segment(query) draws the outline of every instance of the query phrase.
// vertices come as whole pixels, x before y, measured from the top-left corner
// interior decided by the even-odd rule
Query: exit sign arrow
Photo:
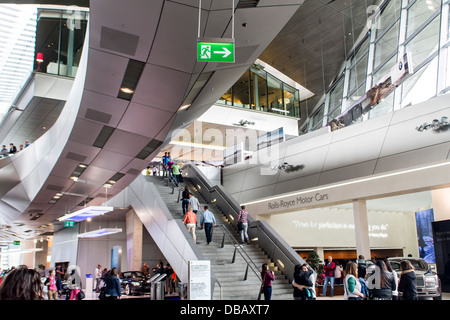
[[[234,63],[235,61],[234,39],[212,38],[205,38],[203,39],[198,39],[197,44],[197,61],[202,62],[221,62]]]
[[[214,54],[223,54],[223,57],[221,58],[225,58],[229,56],[232,52],[230,51],[225,47],[222,49],[225,51],[214,51]]]

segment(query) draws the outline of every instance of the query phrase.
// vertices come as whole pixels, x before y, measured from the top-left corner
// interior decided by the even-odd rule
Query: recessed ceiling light
[[[134,90],[132,90],[128,88],[121,88],[120,90],[125,93],[130,94],[134,93]]]

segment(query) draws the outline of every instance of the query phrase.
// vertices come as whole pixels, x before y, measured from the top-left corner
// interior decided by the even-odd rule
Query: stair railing
[[[244,249],[231,234],[228,229],[224,226],[222,225],[218,225],[219,229],[223,232],[223,236],[221,248],[223,248],[224,247],[225,237],[229,238],[233,244],[235,249],[234,250],[233,256],[231,262],[232,264],[235,263],[236,257],[236,253],[239,253],[246,263],[247,265],[243,281],[246,281],[248,278],[248,274],[249,268],[253,271],[260,281],[261,280],[262,280],[260,275],[257,270],[258,270],[258,268],[256,264]]]

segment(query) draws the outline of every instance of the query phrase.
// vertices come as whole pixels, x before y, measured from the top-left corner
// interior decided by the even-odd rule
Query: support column
[[[355,228],[355,234],[356,242],[357,256],[362,255],[367,259],[371,258],[370,244],[369,237],[369,230],[367,212],[367,206],[365,200],[354,200],[353,203],[354,220]]]
[[[450,219],[450,188],[444,188],[442,189],[431,190],[432,200],[432,204],[434,215],[434,221],[441,221]]]
[[[127,246],[127,262],[128,270],[140,270],[142,266],[142,259],[143,237],[143,225],[133,209],[126,213],[126,224]]]

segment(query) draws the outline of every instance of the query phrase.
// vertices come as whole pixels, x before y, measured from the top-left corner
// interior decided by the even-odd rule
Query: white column
[[[354,200],[353,203],[354,220],[355,228],[355,234],[356,242],[357,256],[362,255],[367,259],[371,258],[368,223],[367,210],[366,200]]]
[[[128,270],[140,270],[142,266],[142,259],[143,237],[143,225],[139,218],[136,214],[134,210],[131,210],[126,213],[126,224],[127,246],[127,262]]]
[[[450,188],[444,188],[442,189],[431,190],[432,199],[432,203],[434,215],[434,221],[441,221],[450,219]]]

